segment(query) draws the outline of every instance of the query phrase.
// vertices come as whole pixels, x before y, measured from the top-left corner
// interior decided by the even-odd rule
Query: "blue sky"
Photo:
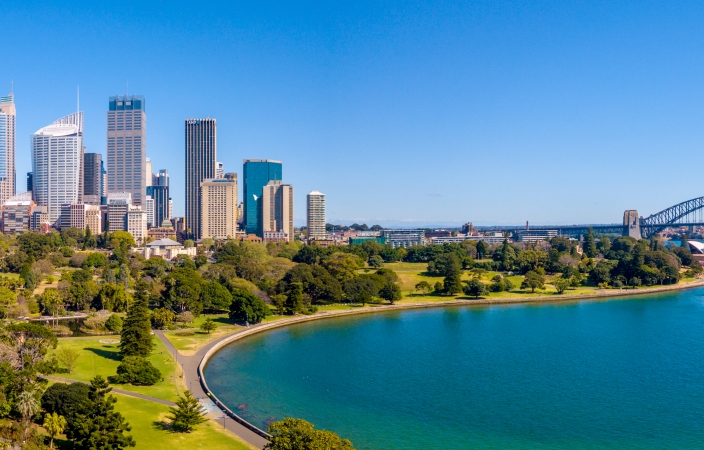
[[[317,189],[327,194],[329,220],[401,225],[479,223],[619,223],[626,208],[648,215],[680,201],[704,195],[697,173],[704,143],[704,82],[704,5],[700,2],[342,2],[22,2],[2,2],[3,34],[0,92],[3,96],[14,79],[18,119],[18,190],[24,190],[24,174],[30,170],[29,134],[76,109],[76,85],[80,85],[88,151],[105,153],[107,97],[130,92],[146,96],[148,123],[147,151],[156,169],[169,169],[176,215],[183,215],[184,143],[183,120],[188,117],[215,117],[218,122],[218,157],[228,171],[241,172],[242,158],[270,158],[284,161],[284,180],[295,185],[297,224],[305,219],[305,193]]]

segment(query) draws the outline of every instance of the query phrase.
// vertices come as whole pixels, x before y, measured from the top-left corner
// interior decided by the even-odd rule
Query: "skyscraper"
[[[147,189],[147,195],[153,199],[153,205],[154,211],[153,220],[150,226],[161,226],[161,224],[164,220],[169,218],[169,186],[149,186]]]
[[[259,199],[261,198],[263,189],[270,181],[277,180],[282,180],[282,161],[259,159],[245,159],[243,166],[243,178],[244,224],[246,233],[257,234],[261,237],[262,230],[259,222],[261,213],[259,205]]]
[[[33,189],[33,176],[32,172],[27,172],[26,183],[26,191],[31,193]]]
[[[16,194],[15,178],[16,174],[15,170],[16,150],[16,112],[14,102],[14,94],[12,93],[7,96],[0,98],[0,204]]]
[[[146,124],[145,101],[144,96],[110,96],[107,118],[107,156],[108,192],[131,192],[133,205],[143,205],[145,193],[146,167]]]
[[[326,233],[326,195],[318,191],[312,191],[307,196],[307,235],[308,239],[317,239],[325,237]]]
[[[282,232],[286,234],[285,240],[293,242],[294,234],[293,217],[294,213],[293,208],[293,185],[284,184],[280,181],[270,181],[267,185],[263,187],[262,196],[259,202],[261,210],[260,236],[264,238],[266,232]]]
[[[158,174],[155,174],[153,186],[169,186],[169,177],[168,170],[164,169],[160,170]]]
[[[145,187],[148,187],[152,185],[153,176],[152,167],[152,163],[150,158],[146,158],[145,169]]]
[[[83,193],[79,191],[82,184],[81,175],[81,167],[83,155],[83,112],[78,112],[60,119],[32,134],[33,198],[38,205],[47,207],[49,221],[53,224],[61,216],[61,205],[79,203]]]
[[[237,227],[237,184],[236,179],[222,179],[210,179],[204,180],[201,184],[201,203],[202,207],[201,226],[201,238],[230,239],[235,238]]]
[[[101,190],[102,180],[101,165],[102,167],[102,155],[97,153],[85,153],[83,157],[84,162],[83,167],[83,204],[100,205],[102,196]]]
[[[185,119],[185,180],[186,226],[189,236],[195,239],[201,239],[201,204],[200,185],[203,180],[215,178],[216,166],[216,120],[208,117],[203,119]]]
[[[220,179],[224,178],[224,164],[221,162],[216,162],[216,172],[215,177],[216,179]]]

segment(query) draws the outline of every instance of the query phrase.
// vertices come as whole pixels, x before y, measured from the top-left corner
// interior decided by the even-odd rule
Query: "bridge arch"
[[[704,207],[704,197],[700,197],[685,201],[642,219],[640,223],[642,236],[645,238],[649,238],[669,226],[676,225],[679,220],[697,211],[701,211]]]

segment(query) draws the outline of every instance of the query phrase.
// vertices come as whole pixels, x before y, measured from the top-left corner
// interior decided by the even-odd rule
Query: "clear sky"
[[[243,158],[270,158],[284,161],[283,179],[295,186],[297,224],[305,218],[305,193],[317,189],[327,194],[328,220],[401,225],[487,223],[620,223],[624,209],[636,209],[645,216],[684,200],[704,195],[700,176],[704,132],[704,2],[497,2],[388,1],[254,2],[114,2],[1,2],[0,96],[14,83],[18,116],[18,191],[24,191],[25,173],[31,169],[30,134],[76,108],[76,86],[80,84],[81,108],[85,113],[87,151],[105,153],[107,97],[127,92],[147,97],[147,152],[156,169],[169,169],[176,215],[184,214],[184,118],[213,116],[218,122],[218,159],[241,176]]]

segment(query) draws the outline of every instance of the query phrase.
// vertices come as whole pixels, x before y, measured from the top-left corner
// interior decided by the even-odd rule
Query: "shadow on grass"
[[[100,357],[116,361],[122,361],[118,349],[112,350],[110,351],[102,349],[92,348],[86,348],[85,350],[92,352]]]

